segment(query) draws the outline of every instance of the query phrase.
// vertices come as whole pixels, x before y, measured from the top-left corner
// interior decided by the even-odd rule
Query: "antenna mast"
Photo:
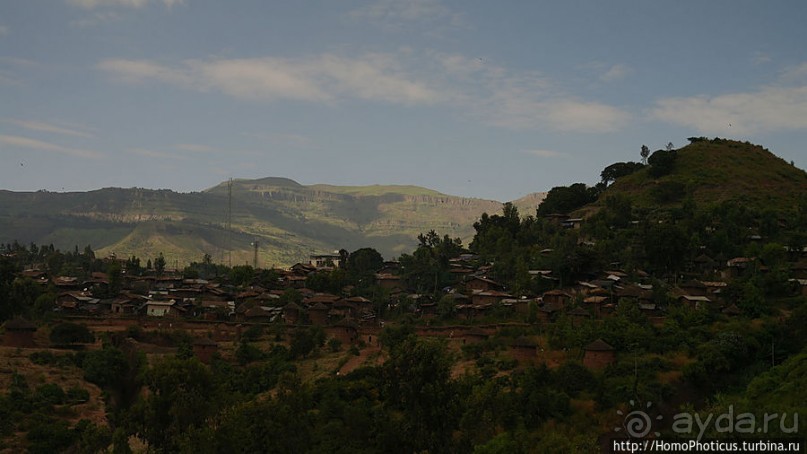
[[[232,187],[233,181],[231,177],[227,182],[228,196],[228,207],[226,224],[227,238],[228,262],[228,266],[232,268]]]

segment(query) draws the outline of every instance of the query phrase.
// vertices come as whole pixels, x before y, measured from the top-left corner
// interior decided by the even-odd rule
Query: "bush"
[[[39,386],[36,391],[34,398],[40,403],[44,405],[57,405],[65,403],[65,393],[60,386],[52,383]]]
[[[332,352],[338,352],[341,348],[342,343],[339,339],[335,338],[331,338],[328,342],[328,346]]]
[[[86,325],[66,322],[56,325],[51,329],[50,340],[53,344],[62,345],[66,345],[80,343],[91,343],[95,342],[95,337]]]
[[[77,387],[72,387],[67,390],[65,396],[65,403],[84,403],[90,400],[90,394],[86,389]]]

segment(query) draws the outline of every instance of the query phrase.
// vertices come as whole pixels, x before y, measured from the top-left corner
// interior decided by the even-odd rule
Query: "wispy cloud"
[[[515,71],[488,61],[484,58],[428,52],[419,54],[404,50],[395,53],[374,53],[353,57],[331,54],[292,59],[272,57],[241,59],[188,60],[170,65],[148,60],[111,59],[100,62],[98,68],[118,80],[129,83],[161,82],[192,90],[221,92],[234,97],[251,101],[291,100],[320,103],[337,103],[347,100],[360,100],[412,106],[417,105],[441,105],[455,108],[488,124],[511,129],[548,129],[591,133],[615,131],[624,126],[630,118],[630,114],[620,108],[592,100],[582,99],[566,91],[562,83],[552,81],[537,71]]]
[[[527,154],[541,158],[553,158],[566,157],[566,154],[551,150],[541,149],[532,149],[528,150],[523,150],[523,153]]]
[[[94,26],[99,24],[113,22],[121,20],[122,16],[116,12],[112,11],[96,11],[86,17],[71,21],[70,26],[77,28],[85,28]]]
[[[759,51],[755,51],[751,56],[751,60],[754,65],[759,65],[771,62],[773,60],[769,54]]]
[[[290,133],[247,133],[246,136],[252,137],[270,142],[273,144],[277,144],[289,146],[297,148],[310,148],[316,145],[315,141],[311,138],[305,135]]]
[[[99,158],[104,156],[100,153],[95,151],[68,147],[63,146],[35,139],[20,136],[8,135],[4,135],[0,134],[0,143],[4,144],[10,147],[24,148],[67,155],[80,158]]]
[[[807,130],[807,62],[799,65],[788,67],[781,71],[776,81],[752,91],[731,93],[714,96],[702,95],[686,97],[664,98],[657,101],[650,113],[657,119],[692,128],[703,134],[725,134],[742,135],[793,130]]]
[[[440,58],[444,72],[452,75],[453,80],[446,84],[448,93],[453,93],[456,101],[474,115],[493,125],[511,129],[535,129],[546,128],[563,131],[586,132],[610,132],[620,129],[628,122],[630,115],[619,108],[598,102],[583,100],[567,93],[562,85],[535,71],[514,71],[480,57],[474,58],[458,55],[448,55]]]
[[[186,159],[186,157],[180,154],[162,151],[148,149],[142,148],[130,148],[129,151],[130,152],[144,157],[156,159]]]
[[[424,23],[432,25],[439,23],[449,27],[464,27],[465,23],[461,14],[453,11],[437,0],[378,0],[351,11],[348,15],[353,19],[364,20],[389,30],[400,30],[413,23]]]
[[[168,8],[171,8],[177,5],[185,3],[185,0],[67,0],[67,3],[74,6],[88,9],[92,9],[102,7],[118,7],[141,8],[151,3],[161,3]]]
[[[194,144],[190,144],[187,143],[183,144],[178,144],[173,147],[179,150],[196,153],[211,153],[219,151],[214,148],[206,145]]]
[[[90,138],[94,137],[90,132],[83,131],[78,128],[70,128],[37,121],[33,121],[13,119],[4,120],[5,122],[30,130],[49,133],[73,136],[78,137]]]
[[[604,82],[611,82],[623,79],[631,73],[631,69],[627,66],[622,64],[616,64],[611,66],[600,76],[600,80]]]
[[[152,79],[176,85],[184,88],[204,91],[213,90],[244,99],[287,99],[317,102],[327,102],[342,98],[354,98],[403,104],[415,104],[430,103],[439,98],[439,93],[420,81],[414,80],[403,71],[392,58],[379,54],[371,54],[355,58],[326,54],[314,57],[301,59],[264,58],[240,59],[190,60],[174,66],[162,65],[151,61],[116,59],[103,61],[97,66],[102,70],[127,82],[141,82]]]

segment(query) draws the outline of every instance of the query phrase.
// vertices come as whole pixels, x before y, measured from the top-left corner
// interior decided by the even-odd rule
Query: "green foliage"
[[[317,326],[313,326],[308,328],[295,330],[292,334],[289,351],[292,358],[305,358],[317,349],[323,346],[325,341],[325,334],[321,327]]]
[[[648,159],[648,163],[650,164],[649,173],[653,178],[659,178],[672,172],[677,156],[677,150],[656,150]]]
[[[421,340],[410,337],[390,350],[390,356],[382,368],[383,389],[385,405],[402,413],[403,420],[400,426],[405,450],[417,452],[427,449],[442,452],[447,451],[452,444],[450,434],[459,416],[456,389],[450,378],[450,372],[452,361],[444,345],[433,341]]]
[[[117,384],[121,382],[129,371],[129,364],[123,352],[119,349],[110,345],[106,345],[100,350],[94,350],[87,352],[83,359],[82,366],[86,380],[101,387],[109,387]]]
[[[686,194],[686,189],[684,184],[676,181],[661,181],[650,190],[650,195],[657,204],[669,204],[681,200]]]
[[[160,252],[157,258],[156,257],[153,263],[153,266],[158,276],[161,276],[164,272],[166,264],[166,260],[162,252]]]
[[[537,212],[537,216],[543,216],[560,213],[567,214],[597,200],[598,195],[601,191],[601,187],[588,187],[582,183],[576,183],[567,187],[565,186],[554,187],[548,193],[545,199],[539,206]]]
[[[86,325],[67,322],[56,324],[51,330],[50,335],[50,340],[53,344],[60,345],[66,345],[80,343],[91,343],[95,341],[95,337]]]
[[[643,164],[635,162],[618,162],[605,167],[601,173],[601,182],[606,186],[620,178],[631,174],[645,167]]]
[[[383,265],[383,258],[379,252],[372,248],[362,248],[350,253],[344,266],[351,283],[360,287],[368,287],[374,283],[374,275]]]
[[[459,256],[462,251],[461,240],[458,238],[452,239],[447,235],[441,238],[434,230],[418,236],[419,245],[412,255],[404,254],[400,256],[401,275],[410,287],[421,293],[428,293],[437,294],[439,290],[450,283],[449,266],[449,259]]]
[[[147,441],[152,448],[159,452],[176,452],[181,435],[189,430],[208,426],[208,419],[216,412],[216,405],[220,402],[211,372],[203,365],[195,359],[186,360],[174,358],[166,358],[155,363],[145,374],[144,379],[150,393],[133,407],[131,413],[134,432]]]
[[[229,274],[229,277],[232,283],[237,286],[245,286],[250,285],[253,281],[255,277],[255,270],[249,265],[237,265],[233,266]]]
[[[264,353],[257,347],[251,344],[245,340],[242,340],[236,350],[235,355],[237,360],[239,364],[244,365],[260,360],[264,358]]]

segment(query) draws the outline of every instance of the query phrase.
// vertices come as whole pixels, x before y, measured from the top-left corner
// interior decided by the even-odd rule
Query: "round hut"
[[[601,339],[598,339],[584,347],[583,365],[588,368],[593,369],[602,369],[615,362],[615,349],[610,345]]]
[[[34,334],[37,330],[37,326],[29,321],[19,318],[18,318],[7,321],[4,325],[5,334],[3,340],[3,345],[12,347],[29,348],[36,347],[36,344],[34,340]]]

